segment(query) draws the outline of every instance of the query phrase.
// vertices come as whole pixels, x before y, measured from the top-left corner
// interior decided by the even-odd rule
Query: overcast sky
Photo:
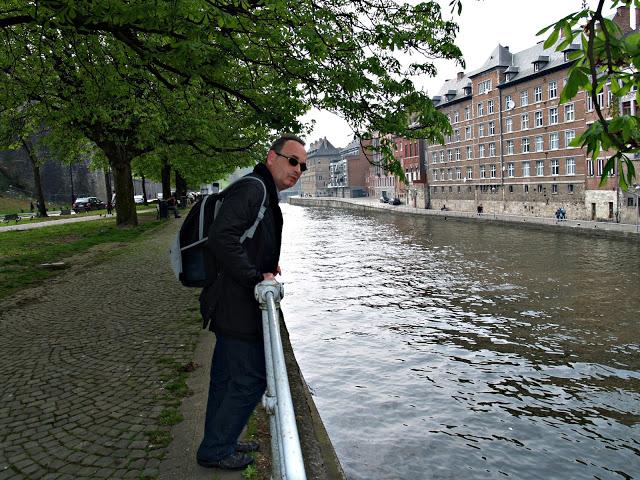
[[[511,52],[515,53],[526,49],[545,39],[535,35],[539,30],[570,13],[581,10],[582,0],[463,0],[463,11],[461,17],[454,18],[460,27],[456,43],[461,48],[466,64],[464,71],[472,71],[480,67],[498,44],[509,47]],[[304,120],[315,119],[317,123],[313,133],[305,139],[309,143],[325,136],[335,147],[345,147],[353,136],[348,124],[331,113],[314,110],[303,117]],[[438,74],[435,78],[421,77],[414,80],[417,88],[425,90],[431,96],[435,96],[446,79],[455,78],[457,72],[464,70],[453,62],[437,61]],[[449,0],[440,0],[446,18],[450,18]],[[588,0],[588,6],[596,8],[597,0]]]

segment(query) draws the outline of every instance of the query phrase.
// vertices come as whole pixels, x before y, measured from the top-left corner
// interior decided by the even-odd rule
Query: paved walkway
[[[23,290],[0,303],[0,479],[126,479],[158,478],[164,470],[183,473],[178,476],[162,478],[213,478],[213,472],[195,465],[193,447],[198,438],[208,372],[207,368],[213,343],[211,335],[200,330],[196,290],[179,287],[170,269],[166,252],[179,223],[171,221],[159,230],[130,245],[115,244],[99,246],[101,251],[110,248],[113,254],[106,261],[96,262],[84,255],[69,260],[70,268],[42,285]],[[163,386],[175,372],[175,366],[188,364],[197,355],[202,366],[189,376],[195,395],[186,400],[195,408],[183,409],[185,421],[174,427],[174,442],[167,448],[165,440],[171,427],[163,425],[163,410],[177,403]],[[241,478],[240,474],[221,476],[215,478]]]

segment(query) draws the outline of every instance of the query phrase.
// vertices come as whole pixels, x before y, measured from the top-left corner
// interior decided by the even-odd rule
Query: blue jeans
[[[252,412],[259,402],[266,388],[266,374],[263,341],[250,342],[223,336],[216,334],[216,342],[213,354],[207,407],[205,421],[204,437],[197,451],[197,458],[206,461],[218,461],[234,453],[238,439]]]

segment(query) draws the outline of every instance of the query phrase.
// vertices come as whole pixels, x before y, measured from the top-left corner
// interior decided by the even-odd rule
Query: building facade
[[[369,163],[359,139],[355,138],[345,148],[340,151],[340,158],[332,161],[330,164],[330,181],[328,186],[331,196],[346,198],[350,198],[363,197],[368,195],[367,186],[367,178],[369,174]]]
[[[303,173],[300,179],[300,194],[304,196],[323,197],[330,196],[331,192],[329,185],[331,177],[330,166],[331,162],[336,161],[340,159],[340,150],[333,146],[325,137],[315,142],[312,142],[308,151],[307,162],[307,171]]]
[[[426,150],[428,197],[432,208],[450,208],[456,210],[540,216],[551,216],[562,206],[570,218],[618,221],[626,221],[637,214],[637,196],[623,194],[618,188],[618,178],[614,175],[600,187],[600,176],[607,160],[614,152],[601,152],[596,161],[586,157],[586,149],[572,147],[571,142],[596,120],[592,101],[581,91],[569,102],[560,104],[559,100],[571,63],[569,54],[579,46],[572,45],[557,53],[554,46],[546,50],[541,42],[519,53],[511,53],[508,47],[498,45],[480,68],[468,74],[460,72],[455,79],[447,81],[433,100],[439,110],[448,116],[454,132],[442,145],[427,145]],[[607,117],[615,110],[636,112],[634,93],[615,101],[607,84],[597,99]],[[629,9],[620,8],[614,20],[629,30]]]

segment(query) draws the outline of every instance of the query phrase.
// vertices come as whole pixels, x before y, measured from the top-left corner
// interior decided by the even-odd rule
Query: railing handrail
[[[263,399],[263,404],[270,417],[270,422],[273,470],[272,475],[273,479],[306,480],[306,476],[288,379],[279,325],[279,303],[284,294],[282,284],[274,280],[266,280],[255,286],[255,296],[259,303],[262,311],[263,332],[265,352],[265,360],[267,376],[267,389]]]

